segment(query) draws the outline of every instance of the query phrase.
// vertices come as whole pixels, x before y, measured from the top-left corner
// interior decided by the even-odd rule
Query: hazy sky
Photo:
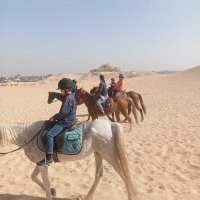
[[[167,69],[172,70],[181,70],[200,63],[200,0],[0,0],[0,75],[9,75],[18,73],[23,74],[39,74],[86,71],[105,63],[115,64],[121,66],[125,69],[163,70]]]

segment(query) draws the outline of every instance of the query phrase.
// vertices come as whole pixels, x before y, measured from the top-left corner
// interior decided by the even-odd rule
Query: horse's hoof
[[[84,196],[80,195],[75,199],[78,200],[93,200],[92,196]]]
[[[77,200],[83,200],[84,198],[84,196],[80,195],[74,199]]]
[[[128,132],[131,132],[132,131],[132,127],[131,126],[128,130]]]
[[[51,188],[50,190],[51,192],[51,194],[54,198],[56,195],[56,189],[55,188]]]

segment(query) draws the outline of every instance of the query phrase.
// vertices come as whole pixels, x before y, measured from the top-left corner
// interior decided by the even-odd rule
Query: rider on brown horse
[[[119,79],[117,83],[115,85],[114,89],[115,93],[115,97],[116,97],[120,96],[124,94],[124,78],[123,74],[119,74]]]
[[[96,95],[97,99],[97,105],[100,110],[102,113],[103,114],[105,115],[104,110],[102,104],[105,103],[108,98],[108,93],[107,86],[105,80],[104,75],[100,75],[99,77],[100,79],[100,83],[96,94],[97,96]]]
[[[109,98],[110,97],[114,97],[115,95],[115,87],[116,83],[114,78],[111,78],[110,88],[109,86],[108,91]]]

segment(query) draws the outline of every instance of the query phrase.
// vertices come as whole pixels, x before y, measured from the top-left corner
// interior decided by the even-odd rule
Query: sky
[[[103,64],[108,63],[119,66],[125,70],[183,70],[194,66],[200,64],[200,11],[200,0],[90,0],[0,0],[0,75],[6,75],[22,74],[27,75],[39,74],[60,73],[83,72],[97,67]]]

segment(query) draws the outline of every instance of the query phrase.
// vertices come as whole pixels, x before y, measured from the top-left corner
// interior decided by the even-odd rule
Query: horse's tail
[[[144,105],[143,99],[141,95],[142,94],[138,94],[141,106],[142,106],[142,109],[145,115],[147,113],[145,103]]]
[[[132,195],[136,196],[137,195],[136,192],[133,187],[133,183],[132,182],[130,173],[127,160],[125,153],[124,144],[122,134],[122,127],[117,123],[112,123],[112,129],[115,145],[116,150],[118,157],[120,165],[124,178],[127,180],[128,184],[129,191],[130,191]]]

